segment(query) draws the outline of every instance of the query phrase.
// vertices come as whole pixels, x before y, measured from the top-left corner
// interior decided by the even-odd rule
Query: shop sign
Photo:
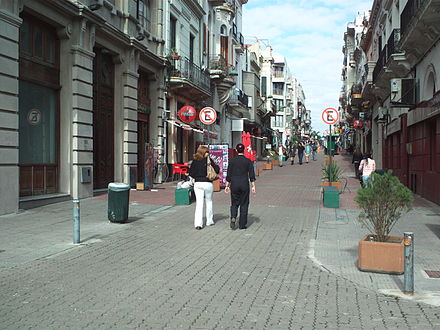
[[[209,145],[209,154],[212,159],[220,168],[219,175],[219,179],[222,186],[226,183],[227,170],[229,161],[229,154],[228,150],[229,146],[225,144],[221,145],[211,145],[213,144]]]
[[[197,113],[194,107],[187,105],[185,105],[179,110],[177,114],[180,120],[186,123],[190,123],[191,122],[196,118],[197,114]]]
[[[364,127],[364,122],[359,120],[355,120],[353,124],[353,125],[355,129],[360,130]]]

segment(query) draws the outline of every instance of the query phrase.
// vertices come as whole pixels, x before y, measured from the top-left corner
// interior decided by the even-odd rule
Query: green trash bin
[[[130,185],[123,183],[115,183],[117,182],[108,184],[108,219],[112,222],[124,222],[128,220],[129,206],[129,197]]]

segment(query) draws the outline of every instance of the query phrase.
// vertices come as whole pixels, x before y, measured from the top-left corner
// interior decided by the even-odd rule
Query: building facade
[[[438,204],[440,203],[440,192],[438,188],[440,181],[440,148],[440,103],[438,94],[440,55],[439,39],[440,17],[437,1],[399,0],[401,1],[374,1],[365,29],[361,34],[359,46],[356,50],[360,56],[355,56],[353,66],[361,73],[361,81],[351,93],[352,98],[359,96],[358,103],[364,113],[365,125],[362,132],[368,137],[364,144],[364,151],[372,151],[380,167],[393,170],[395,175],[414,192]]]

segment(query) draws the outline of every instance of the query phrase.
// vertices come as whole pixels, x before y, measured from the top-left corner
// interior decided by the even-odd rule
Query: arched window
[[[424,100],[428,100],[432,98],[434,95],[437,89],[436,84],[436,79],[435,70],[433,66],[431,65],[432,66],[428,67],[427,74],[425,82],[425,86],[423,96]]]
[[[223,36],[228,36],[227,27],[224,25],[223,24],[220,28],[220,35]]]

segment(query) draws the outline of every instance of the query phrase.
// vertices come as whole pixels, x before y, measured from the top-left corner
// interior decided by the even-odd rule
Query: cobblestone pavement
[[[440,329],[440,311],[438,307],[385,295],[317,266],[309,257],[310,243],[315,237],[319,214],[322,209],[320,186],[320,161],[308,164],[287,166],[262,173],[257,182],[257,195],[252,197],[248,230],[230,231],[228,221],[229,197],[221,191],[214,196],[215,225],[196,232],[193,227],[194,205],[163,208],[161,212],[149,212],[123,229],[105,232],[99,240],[44,257],[0,268],[0,329],[287,329]],[[52,236],[48,226],[47,237]]]

